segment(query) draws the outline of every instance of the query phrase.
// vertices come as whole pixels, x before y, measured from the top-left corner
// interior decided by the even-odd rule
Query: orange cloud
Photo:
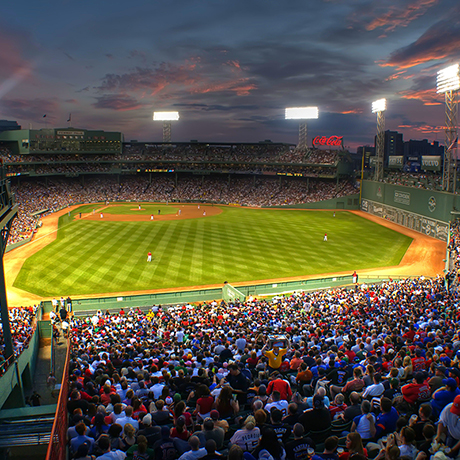
[[[444,126],[435,126],[426,124],[424,125],[409,125],[405,124],[407,125],[398,125],[398,128],[403,129],[407,129],[422,133],[423,134],[431,134],[443,132],[445,128]]]
[[[387,66],[396,67],[400,70],[409,68],[432,61],[458,56],[458,51],[460,47],[460,24],[446,21],[441,21],[428,30],[416,41],[406,47],[397,50],[391,54],[388,60],[384,61],[377,61],[378,64],[383,67]]]
[[[370,31],[374,30],[378,28],[383,28],[387,31],[392,31],[398,27],[406,27],[413,21],[426,13],[427,10],[440,1],[438,0],[417,0],[403,8],[399,8],[394,6],[388,8],[388,12],[376,18],[368,24],[367,23],[366,29]]]
[[[398,93],[402,98],[412,100],[418,100],[424,103],[424,105],[439,105],[443,103],[440,100],[440,96],[435,92],[437,91],[433,88],[429,89],[421,90],[410,90],[402,91]]]
[[[249,82],[249,78],[235,78],[235,71],[240,75],[244,70],[238,61],[232,60],[222,63],[220,67],[213,66],[211,77],[207,77],[208,69],[201,61],[201,57],[193,57],[181,65],[170,63],[163,63],[154,69],[137,67],[130,72],[121,75],[115,74],[107,74],[102,83],[97,89],[101,93],[122,93],[126,94],[133,91],[143,93],[147,92],[151,96],[157,96],[161,93],[161,97],[169,97],[168,88],[178,87],[187,92],[200,94],[224,91],[234,92],[239,96],[245,96],[258,87],[253,83]],[[219,74],[214,75],[216,69],[220,70]]]
[[[235,71],[236,70],[241,71],[242,69],[240,65],[239,61],[235,60],[232,60],[228,61],[224,64],[230,67],[233,67]]]
[[[363,110],[359,109],[351,109],[353,110],[343,111],[338,113],[345,114],[356,114],[363,113]]]
[[[244,78],[236,80],[224,82],[203,87],[193,90],[194,93],[203,94],[207,93],[216,92],[230,91],[235,92],[238,96],[242,96],[249,95],[251,91],[257,89],[257,85],[248,82],[249,78]]]

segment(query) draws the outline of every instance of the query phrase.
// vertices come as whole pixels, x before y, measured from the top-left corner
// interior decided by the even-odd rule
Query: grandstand
[[[377,443],[396,430],[396,418],[389,421],[385,414],[398,412],[398,431],[407,436],[398,445],[400,456],[426,450],[423,428],[439,420],[444,407],[449,412],[460,391],[457,272],[459,264],[458,222],[449,226],[450,214],[456,204],[454,196],[433,195],[432,180],[419,180],[426,186],[418,195],[410,183],[376,184],[366,180],[361,203],[357,198],[348,151],[298,150],[287,144],[123,143],[122,133],[93,132],[66,127],[66,130],[19,130],[0,137],[0,153],[19,206],[19,217],[10,232],[10,248],[31,239],[41,217],[73,204],[104,201],[207,202],[257,207],[314,205],[327,199],[355,209],[367,202],[375,215],[448,241],[445,276],[400,280],[384,278],[383,284],[368,284],[354,273],[335,281],[340,287],[321,290],[312,289],[255,299],[251,293],[228,287],[233,296],[221,302],[224,296],[162,308],[150,305],[140,308],[80,310],[72,319],[66,318],[67,301],[57,304],[58,318],[42,317],[42,307],[10,311],[15,359],[4,360],[1,370],[0,452],[13,458],[44,458],[59,459],[76,454],[80,445],[86,440],[98,457],[107,452],[105,433],[110,431],[109,449],[132,453],[144,449],[144,434],[156,460],[170,436],[174,459],[191,448],[187,441],[193,433],[204,450],[208,439],[215,439],[219,453],[241,455],[242,450],[262,459],[264,446],[274,459],[297,460],[294,448],[304,443],[304,458],[313,458],[309,448],[320,454],[337,434],[339,446],[353,453],[343,431],[354,431],[367,446],[364,457],[384,456],[388,448]],[[367,432],[362,426],[360,398],[373,403]],[[34,388],[41,397],[42,406],[24,405],[22,398],[32,396]],[[438,199],[428,209],[423,192]],[[46,375],[50,369],[57,377],[46,386]],[[254,446],[240,441],[250,431]],[[118,425],[128,428],[122,436],[114,435]],[[266,436],[281,440],[273,448]],[[282,349],[277,360],[276,340]]]

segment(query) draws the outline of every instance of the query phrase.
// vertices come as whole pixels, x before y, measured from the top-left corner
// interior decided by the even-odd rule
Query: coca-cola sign
[[[335,146],[342,147],[343,145],[343,136],[332,136],[328,137],[324,136],[316,136],[313,140],[313,146]]]

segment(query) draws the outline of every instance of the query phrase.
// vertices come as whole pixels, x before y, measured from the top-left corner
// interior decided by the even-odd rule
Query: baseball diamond
[[[14,282],[14,287],[41,296],[74,295],[167,289],[187,286],[218,285],[226,280],[233,283],[245,281],[287,278],[399,265],[413,239],[349,212],[339,212],[321,211],[257,209],[203,205],[199,211],[196,205],[163,205],[143,203],[141,210],[131,204],[115,204],[99,206],[104,212],[104,219],[99,219],[99,211],[92,214],[93,205],[74,207],[69,215],[65,212],[59,217],[59,229],[55,240],[27,258]],[[154,263],[146,265],[144,257],[150,249],[155,256]],[[320,245],[326,228],[329,237],[327,245]],[[152,222],[150,218],[151,213],[161,209],[161,214]],[[184,210],[179,217],[177,209]],[[203,217],[203,209],[208,211]]]

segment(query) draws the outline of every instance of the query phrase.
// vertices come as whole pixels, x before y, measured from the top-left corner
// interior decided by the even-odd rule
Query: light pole
[[[384,150],[385,128],[385,119],[386,103],[386,99],[380,99],[373,102],[372,105],[372,113],[377,113],[377,128],[376,151],[376,167],[374,177],[374,181],[382,181],[383,179]]]
[[[437,93],[445,93],[445,140],[443,166],[443,182],[442,187],[444,191],[451,192],[456,192],[457,160],[457,124],[458,102],[458,91],[460,87],[459,64],[455,64],[438,72],[437,77]]]
[[[306,151],[308,147],[307,142],[307,119],[318,119],[318,107],[294,107],[290,108],[285,108],[285,119],[296,119],[300,120],[299,125],[299,139],[297,149]]]
[[[179,112],[153,112],[153,121],[163,121],[163,143],[171,143],[171,122],[179,120]]]

